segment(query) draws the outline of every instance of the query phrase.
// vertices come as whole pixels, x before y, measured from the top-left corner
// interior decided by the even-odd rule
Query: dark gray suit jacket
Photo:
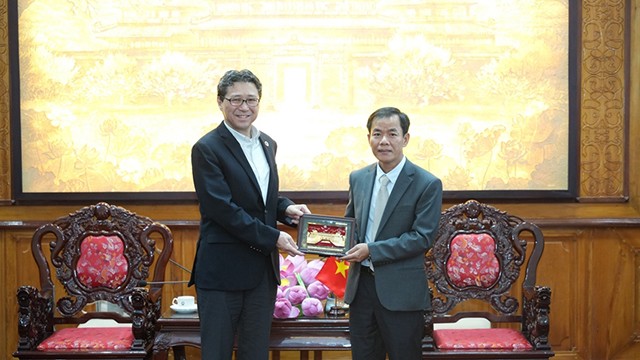
[[[390,195],[373,243],[369,244],[370,255],[375,269],[375,280],[378,298],[384,307],[393,311],[416,311],[430,308],[430,301],[424,263],[424,254],[432,246],[440,216],[442,204],[442,183],[437,177],[407,160]],[[352,172],[349,179],[350,189],[345,216],[356,218],[356,234],[358,243],[365,242],[365,235],[377,165],[375,163],[362,169]],[[350,264],[345,299],[346,303],[351,303],[356,295],[361,266],[358,261]]]
[[[280,233],[276,227],[277,221],[291,225],[290,219],[285,216],[285,209],[294,202],[278,195],[278,174],[275,159],[277,145],[275,141],[263,132],[260,136],[260,141],[270,168],[270,174],[266,205],[263,200],[258,182],[240,145],[222,122],[217,128],[204,135],[192,148],[192,172],[201,216],[200,231],[190,284],[196,284],[198,288],[220,290],[242,290],[255,288],[266,272],[271,272],[279,284],[279,263],[276,243]]]

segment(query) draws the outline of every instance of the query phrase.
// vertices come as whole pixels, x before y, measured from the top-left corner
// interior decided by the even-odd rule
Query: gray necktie
[[[373,220],[371,226],[371,236],[368,241],[372,242],[375,241],[376,234],[389,196],[387,185],[390,181],[387,176],[383,174],[379,179],[380,187],[376,199]],[[372,271],[374,269],[373,263],[369,259],[365,259],[362,263],[362,267],[363,266],[369,267]]]
[[[378,192],[375,207],[375,211],[372,224],[373,228],[371,241],[375,241],[375,239],[377,232],[389,195],[387,185],[390,181],[387,176],[383,174],[379,180],[380,184],[380,188]]]

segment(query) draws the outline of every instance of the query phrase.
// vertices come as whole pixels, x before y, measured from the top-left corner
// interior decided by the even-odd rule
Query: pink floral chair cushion
[[[116,236],[88,236],[81,242],[81,253],[77,265],[78,280],[88,288],[103,287],[114,289],[121,285],[126,278],[128,270],[128,262],[124,255],[124,245],[122,239]]]
[[[127,350],[131,348],[134,338],[131,327],[97,327],[95,328],[67,328],[57,331],[52,335],[41,343],[37,348],[42,351],[53,350]]]
[[[524,350],[530,350],[534,348],[519,331],[513,329],[499,328],[494,328],[490,329],[445,329],[433,330],[434,338],[437,348],[449,350],[464,349],[468,350],[475,349],[501,349]]]
[[[461,234],[454,237],[451,242],[451,255],[446,264],[447,275],[453,284],[459,288],[463,288],[471,286],[475,286],[483,288],[487,288],[496,283],[500,272],[499,262],[495,254],[495,240],[487,234],[479,233],[481,234]]]

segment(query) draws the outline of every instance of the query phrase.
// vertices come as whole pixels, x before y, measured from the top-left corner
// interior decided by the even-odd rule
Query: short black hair
[[[373,112],[369,117],[367,123],[367,128],[370,134],[374,119],[387,118],[397,114],[400,121],[403,136],[407,134],[409,130],[410,122],[408,115],[404,113],[397,108],[393,107],[383,107]]]
[[[221,101],[225,98],[229,87],[233,86],[233,84],[240,82],[244,82],[253,83],[256,87],[258,91],[258,95],[261,99],[262,95],[262,85],[260,81],[257,76],[247,69],[241,70],[228,70],[220,79],[217,88],[217,96]]]

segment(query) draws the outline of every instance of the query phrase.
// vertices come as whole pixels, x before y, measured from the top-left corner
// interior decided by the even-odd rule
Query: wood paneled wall
[[[602,219],[549,219],[533,218],[535,222],[541,225],[546,239],[546,245],[539,269],[537,283],[552,287],[551,324],[550,343],[560,358],[583,359],[613,359],[615,354],[633,344],[640,329],[640,305],[637,300],[640,289],[638,274],[640,260],[640,220],[631,218],[624,220],[610,219],[602,223]],[[38,274],[31,257],[30,246],[31,236],[36,226],[36,222],[17,225],[5,224],[0,230],[0,254],[4,260],[1,270],[5,286],[0,288],[0,293],[5,304],[0,311],[0,320],[7,330],[7,338],[3,352],[9,358],[17,343],[17,306],[15,300],[15,289],[24,283],[38,286]],[[175,249],[172,257],[176,262],[189,268],[193,259],[198,231],[197,221],[169,221],[175,240]],[[166,311],[170,299],[179,294],[194,294],[194,290],[183,285],[166,285],[164,294]],[[170,264],[166,273],[166,280],[188,280],[188,273],[175,264]],[[339,214],[344,210],[344,203],[319,207],[323,209],[322,213]],[[556,206],[531,205],[543,211],[563,212]],[[499,204],[500,208],[518,213],[520,206],[515,206],[513,210],[506,204]],[[620,211],[625,206],[619,205],[609,210]]]
[[[640,228],[640,18],[638,14],[639,0],[581,0],[581,7],[580,86],[579,200],[570,204],[494,202],[494,206],[540,224],[545,235],[546,246],[538,275],[538,283],[552,286],[551,343],[559,359],[640,359]],[[36,226],[75,210],[76,206],[11,206],[11,184],[9,120],[9,76],[7,37],[7,2],[16,0],[0,0],[0,136],[0,259],[0,336],[4,332],[6,341],[0,341],[0,356],[9,359],[17,344],[17,311],[15,292],[18,286],[24,284],[37,285],[37,275],[30,251],[31,235]],[[165,223],[171,227],[176,243],[173,260],[190,268],[198,231],[198,214],[196,205],[175,205],[155,206],[121,204],[127,208]],[[341,216],[345,204],[311,203],[313,212]],[[165,299],[184,293],[193,293],[193,289],[180,285],[172,285],[165,288]],[[166,275],[167,280],[184,280],[189,276],[177,266],[171,264]]]

